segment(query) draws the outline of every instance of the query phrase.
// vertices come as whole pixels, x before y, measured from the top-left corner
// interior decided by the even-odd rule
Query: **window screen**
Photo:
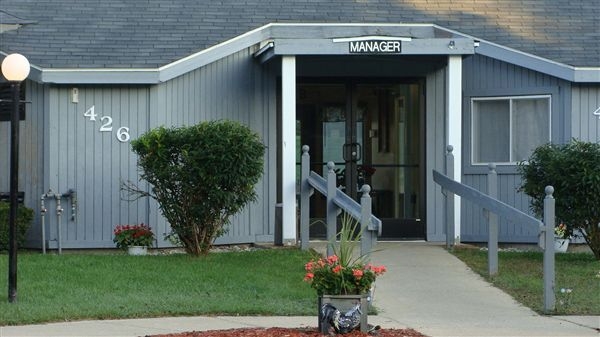
[[[477,164],[483,164],[491,162],[498,163],[514,163],[527,159],[535,148],[550,141],[550,96],[535,96],[533,97],[481,98],[472,99],[472,163]]]

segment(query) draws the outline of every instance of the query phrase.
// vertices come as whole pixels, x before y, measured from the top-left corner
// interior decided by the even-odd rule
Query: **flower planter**
[[[147,247],[145,246],[132,246],[128,247],[128,254],[131,255],[137,255],[135,256],[143,255],[147,255]]]
[[[555,252],[563,253],[567,252],[568,246],[570,241],[569,239],[565,239],[555,238],[554,242],[554,246]]]
[[[330,304],[338,310],[340,311],[342,317],[349,311],[353,309],[358,303],[360,311],[360,332],[368,332],[368,324],[367,320],[368,316],[368,294],[363,294],[361,295],[323,295],[318,298],[318,304],[319,320],[318,324],[320,333],[329,334],[331,327],[329,323],[321,317],[322,309],[325,304]]]

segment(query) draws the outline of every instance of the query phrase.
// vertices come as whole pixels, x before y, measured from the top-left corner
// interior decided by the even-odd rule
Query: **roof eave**
[[[33,67],[29,79],[44,83],[57,83],[70,84],[74,83],[87,84],[157,84],[177,77],[243,49],[272,38],[274,29],[287,28],[305,28],[309,26],[332,27],[346,26],[350,27],[369,26],[415,26],[432,27],[459,36],[479,41],[479,46],[475,49],[475,53],[547,74],[572,82],[583,82],[600,83],[600,67],[574,67],[543,58],[517,50],[503,46],[439,26],[432,24],[368,24],[364,23],[354,24],[290,23],[271,23],[181,59],[158,68],[138,69],[121,68],[109,69],[57,69]]]
[[[543,58],[489,42],[485,41],[480,41],[479,47],[475,49],[476,54],[482,55],[526,68],[553,76],[565,80],[576,83],[581,82],[587,82],[600,83],[600,67],[575,67]]]

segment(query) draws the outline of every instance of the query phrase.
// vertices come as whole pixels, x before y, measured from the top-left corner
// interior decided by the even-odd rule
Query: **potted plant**
[[[345,213],[342,219],[341,229],[338,234],[339,242],[329,242],[333,247],[333,255],[325,257],[314,258],[305,264],[306,273],[304,279],[317,291],[319,307],[319,327],[322,333],[329,333],[332,326],[336,332],[347,332],[355,328],[360,324],[360,331],[367,332],[367,317],[368,303],[371,299],[376,278],[386,272],[386,266],[376,266],[368,262],[367,256],[356,256],[355,248],[361,239],[360,224]],[[340,311],[335,314],[334,310]]]
[[[114,237],[113,241],[115,242],[118,248],[127,249],[130,255],[146,255],[148,247],[151,247],[154,240],[154,234],[149,226],[142,223],[138,225],[117,225],[114,231]]]
[[[555,252],[559,252],[563,253],[566,252],[570,241],[570,237],[567,226],[563,223],[561,223],[557,226],[555,226],[554,231],[554,239],[555,237],[554,244]]]

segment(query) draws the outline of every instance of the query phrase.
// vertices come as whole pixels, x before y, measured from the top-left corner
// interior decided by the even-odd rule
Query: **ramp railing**
[[[326,211],[326,227],[327,225],[326,237],[329,242],[334,242],[337,234],[337,216],[344,211],[361,224],[361,254],[366,255],[370,253],[377,240],[377,236],[381,234],[381,220],[372,215],[372,200],[369,194],[371,190],[370,185],[363,185],[361,189],[362,194],[360,204],[353,199],[336,186],[336,174],[334,171],[335,166],[333,162],[327,162],[328,171],[325,179],[314,171],[310,171],[310,162],[309,147],[305,144],[302,148],[301,167],[300,196],[300,230],[301,248],[304,250],[308,249],[309,242],[310,210],[310,197],[316,190],[327,198]],[[327,245],[327,256],[334,254],[331,245]]]
[[[553,239],[554,241],[555,211],[555,201],[553,197],[554,188],[550,186],[545,187],[544,214],[543,222],[497,199],[498,193],[498,180],[495,164],[490,164],[487,176],[487,184],[488,194],[483,193],[469,186],[454,180],[453,166],[454,167],[453,147],[449,145],[446,152],[446,175],[433,169],[433,178],[436,183],[441,186],[445,199],[446,243],[448,249],[455,245],[454,202],[454,194],[468,200],[482,207],[486,215],[488,231],[488,272],[490,276],[498,274],[498,217],[500,216],[520,225],[532,228],[538,232],[538,244],[544,251],[543,273],[544,293],[544,310],[548,312],[555,309],[555,261]]]

